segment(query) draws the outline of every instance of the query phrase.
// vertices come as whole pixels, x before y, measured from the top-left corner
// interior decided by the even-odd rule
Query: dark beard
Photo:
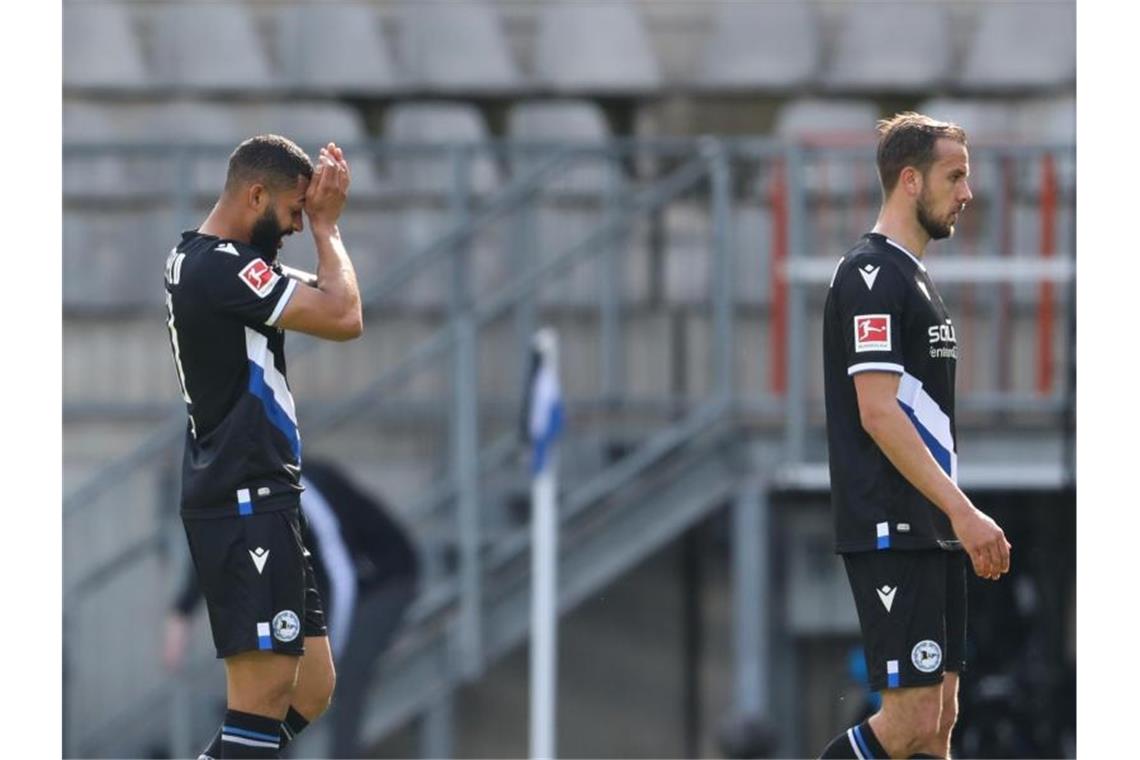
[[[276,259],[280,242],[286,233],[280,226],[272,208],[270,208],[255,222],[250,235],[250,244],[261,251],[270,261]]]
[[[920,196],[916,205],[916,212],[917,220],[931,240],[940,240],[950,237],[953,233],[953,225],[937,221],[930,215],[924,198]]]

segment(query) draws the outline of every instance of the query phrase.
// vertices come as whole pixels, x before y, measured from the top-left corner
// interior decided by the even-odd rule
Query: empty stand
[[[806,3],[780,2],[748,3],[729,2],[716,4],[716,17],[714,30],[706,45],[697,80],[699,86],[710,89],[744,89],[749,88],[783,90],[802,87],[812,82],[817,73],[820,56],[820,41],[814,8]]]
[[[386,115],[384,137],[394,143],[405,144],[424,143],[441,145],[439,152],[413,154],[390,161],[389,171],[396,185],[405,193],[442,196],[450,193],[454,185],[454,170],[451,156],[442,143],[469,144],[484,142],[488,137],[486,126],[478,110],[473,106],[461,103],[441,102],[409,102],[393,106]],[[478,193],[489,192],[499,184],[499,173],[496,164],[485,154],[476,154],[470,167],[471,188]]]
[[[542,154],[526,152],[518,147],[513,163],[516,173],[525,171],[549,155],[549,145],[553,143],[602,146],[608,142],[612,135],[603,113],[595,103],[583,100],[553,100],[549,101],[525,101],[513,106],[508,116],[507,134],[510,138],[521,143],[543,143],[548,145]],[[576,159],[571,167],[560,174],[557,180],[544,188],[546,194],[592,196],[596,198],[605,194],[609,188],[610,172],[620,170],[602,155],[587,155]]]
[[[520,80],[497,14],[489,4],[478,0],[460,0],[456,2],[422,2],[406,3],[402,10],[400,40],[402,62],[411,88],[469,93],[473,91],[502,91],[518,87]]]
[[[271,69],[264,44],[255,26],[249,7],[242,3],[197,3],[159,4],[154,6],[154,61],[157,84],[180,89],[235,92],[270,89],[276,86],[276,79]]]
[[[824,77],[824,85],[833,91],[862,91],[895,92],[928,91],[941,85],[947,76],[952,59],[950,20],[946,8],[938,5],[906,2],[873,2],[855,4],[844,14],[842,26],[831,62]]]
[[[63,5],[63,83],[65,88],[102,88],[127,90],[144,88],[149,85],[139,43],[127,5],[120,3],[73,3]]]
[[[1070,2],[1002,2],[977,5],[979,15],[976,30],[966,54],[958,84],[964,89],[980,91],[1008,91],[1030,88],[1052,88],[1072,85],[1075,81],[1076,63],[1075,4]]]
[[[651,91],[659,87],[661,83],[659,68],[641,19],[634,5],[624,0],[615,0],[605,3],[587,3],[562,0],[544,4],[540,10],[535,69],[538,85],[560,91],[574,92],[593,91],[598,93]]]
[[[399,89],[397,71],[382,30],[380,17],[371,3],[332,3],[285,5],[276,9],[276,39],[278,55],[289,86],[316,94],[343,93],[361,96],[372,96],[391,93]]]

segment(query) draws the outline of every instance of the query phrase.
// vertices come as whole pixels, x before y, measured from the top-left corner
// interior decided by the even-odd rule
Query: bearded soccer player
[[[998,524],[975,507],[957,485],[957,438],[954,415],[955,366],[959,349],[952,320],[922,261],[929,242],[949,237],[971,197],[966,136],[962,128],[910,112],[880,122],[877,164],[884,200],[876,225],[839,261],[831,282],[824,313],[824,372],[831,486],[837,552],[842,554],[856,603],[871,686],[882,694],[882,709],[870,718],[836,737],[823,751],[823,758],[948,757],[951,732],[957,717],[958,680],[965,665],[966,557],[979,577],[995,581],[1009,569],[1011,547]]]
[[[226,718],[203,758],[278,758],[281,747],[329,706],[335,678],[320,596],[299,526],[301,445],[294,405],[286,377],[283,330],[294,330],[337,341],[352,339],[362,334],[361,304],[355,273],[336,226],[351,182],[343,151],[332,142],[320,151],[317,166],[293,141],[269,134],[244,141],[230,156],[224,190],[200,228],[185,232],[167,260],[165,278],[168,325],[176,371],[189,416],[182,475],[181,513],[199,583],[205,597],[217,657],[224,659],[227,687]],[[284,276],[276,257],[285,236],[302,230],[307,215],[318,258],[315,288]]]

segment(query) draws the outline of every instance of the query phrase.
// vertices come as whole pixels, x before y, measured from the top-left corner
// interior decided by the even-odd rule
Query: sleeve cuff
[[[294,293],[298,283],[294,280],[288,279],[285,290],[278,299],[277,304],[270,316],[266,321],[266,326],[274,326],[284,310]]]
[[[849,366],[847,372],[849,376],[868,371],[883,371],[901,374],[905,373],[904,367],[899,364],[887,362],[868,362],[864,363],[860,363]]]

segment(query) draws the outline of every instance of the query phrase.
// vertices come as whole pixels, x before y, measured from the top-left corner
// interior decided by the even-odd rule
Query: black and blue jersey
[[[165,277],[167,320],[176,371],[189,416],[182,476],[181,514],[187,518],[236,516],[296,507],[300,491],[301,444],[295,407],[286,377],[283,331],[275,327],[298,283],[281,275],[276,263],[266,260],[258,249],[240,242],[188,230],[167,259]]]
[[[853,376],[866,370],[900,374],[898,401],[936,461],[951,479],[957,480],[957,438],[954,409],[955,368],[959,349],[952,321],[924,265],[901,245],[878,233],[868,233],[841,259],[835,270],[825,305],[823,346],[829,462],[837,553],[885,549],[957,548],[958,544],[947,517],[900,474],[862,427]]]

